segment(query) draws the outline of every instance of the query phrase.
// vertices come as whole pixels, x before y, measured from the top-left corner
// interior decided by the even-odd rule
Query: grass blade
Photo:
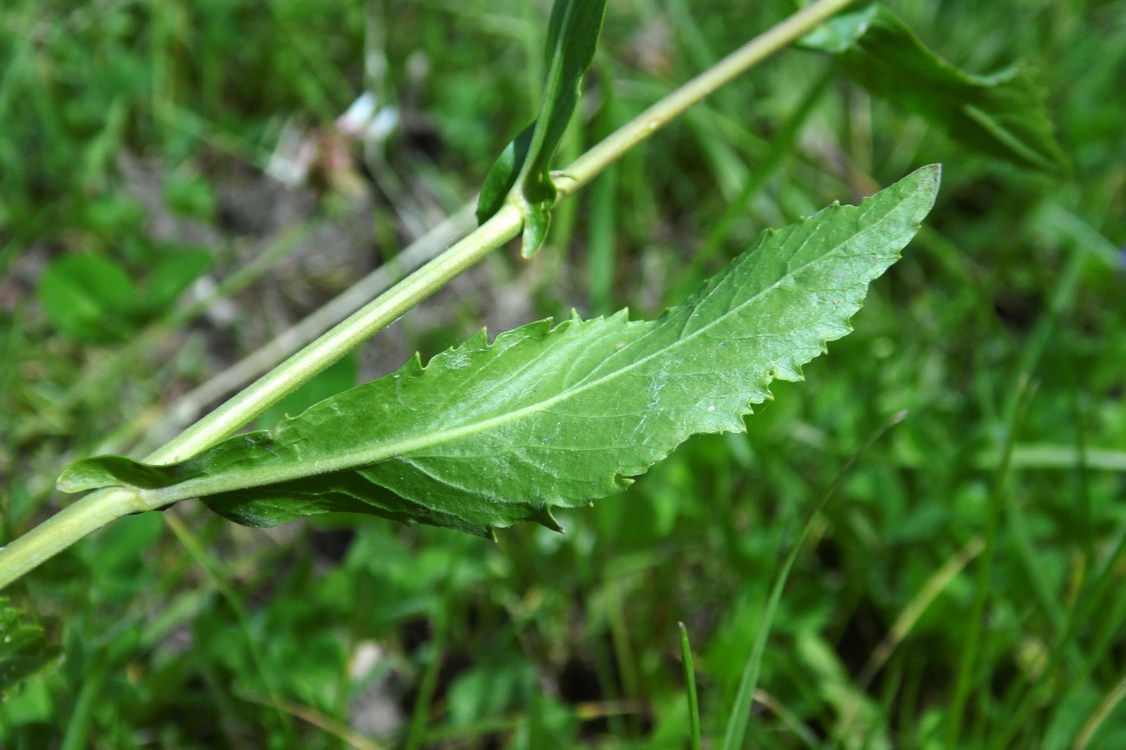
[[[686,626],[681,621],[678,625],[680,635],[681,649],[689,711],[690,733],[690,744],[691,750],[701,750],[701,732],[698,699],[692,655]]]
[[[837,475],[829,489],[813,509],[798,539],[792,547],[785,560],[771,591],[760,621],[750,655],[744,669],[736,699],[730,714],[722,748],[726,750],[738,750],[742,747],[761,670],[764,652],[783,591],[792,570],[821,513],[835,493],[843,479],[862,454],[888,431],[906,417],[906,412],[900,412],[894,416],[871,437],[849,460]]]

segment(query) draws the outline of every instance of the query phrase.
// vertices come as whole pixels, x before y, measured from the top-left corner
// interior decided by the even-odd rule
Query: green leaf
[[[42,628],[26,621],[24,614],[16,608],[9,606],[7,597],[0,597],[0,700],[7,700],[25,680],[54,666],[60,653],[59,649],[46,641]]]
[[[69,254],[52,261],[45,269],[38,282],[37,295],[47,317],[62,334],[79,341],[101,342],[126,338],[135,326],[132,317],[136,311],[137,289],[122,266],[107,258],[91,254]]]
[[[149,272],[139,288],[123,265],[108,257],[92,253],[68,254],[55,259],[48,265],[39,279],[37,294],[46,316],[60,333],[78,341],[99,343],[126,339],[148,320],[164,314],[189,285],[210,268],[212,260],[209,252],[195,247],[161,246],[155,257],[143,259]]]
[[[187,247],[170,247],[164,255],[155,261],[145,283],[145,308],[155,315],[161,314],[170,307],[183,292],[197,279],[209,270],[212,264],[211,254],[204,249]]]
[[[549,24],[545,64],[547,71],[543,99],[537,119],[523,130],[502,152],[486,176],[478,202],[477,219],[482,224],[509,201],[520,207],[525,218],[521,252],[528,258],[541,247],[548,230],[551,209],[556,199],[556,190],[550,176],[550,163],[575,109],[582,77],[591,65],[600,33],[605,10],[605,0],[555,0]]]
[[[939,183],[939,167],[922,168],[857,207],[834,206],[788,228],[764,232],[755,244],[690,298],[655,321],[629,321],[625,312],[585,321],[575,316],[557,326],[543,320],[501,335],[490,345],[484,331],[422,366],[417,357],[396,373],[332,397],[270,430],[236,436],[185,462],[165,466],[141,464],[119,456],[93,458],[70,465],[59,480],[59,488],[70,492],[120,484],[136,487],[151,508],[200,496],[212,510],[241,523],[263,527],[325,511],[354,511],[484,533],[527,519],[557,528],[550,511],[555,506],[575,507],[617,492],[693,434],[744,430],[742,418],[767,397],[772,379],[800,380],[801,366],[823,351],[825,342],[845,335],[870,283],[895,261],[933,204]]]
[[[179,171],[165,175],[163,187],[163,197],[168,206],[179,215],[196,218],[211,222],[215,218],[218,201],[211,183],[200,176]]]
[[[1055,140],[1051,123],[1046,114],[1044,95],[1029,70],[1014,66],[989,75],[973,75],[962,71],[928,49],[904,23],[880,3],[837,16],[801,40],[803,47],[840,56],[849,74],[873,94],[920,115],[962,145],[1020,166],[1056,175],[1067,171],[1069,163]]]

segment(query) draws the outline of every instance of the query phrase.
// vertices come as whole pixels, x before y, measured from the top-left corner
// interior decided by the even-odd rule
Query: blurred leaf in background
[[[10,605],[8,597],[0,597],[0,701],[5,701],[12,697],[24,682],[37,675],[43,675],[56,665],[62,652],[57,646],[49,643],[42,628],[27,621],[26,616]]]
[[[1043,107],[1043,90],[1036,85],[1031,72],[1015,65],[989,75],[971,75],[958,69],[925,47],[912,31],[882,3],[875,3],[865,8],[837,16],[802,40],[804,47],[838,55],[844,60],[847,72],[870,91],[924,117],[963,145],[1024,167],[1059,176],[1066,171],[1069,163],[1053,136],[1053,127]]]
[[[77,340],[95,342],[125,339],[132,328],[130,318],[137,308],[137,290],[126,271],[114,261],[92,254],[76,254],[60,258],[47,267],[41,277],[37,291],[45,313],[60,332]]]

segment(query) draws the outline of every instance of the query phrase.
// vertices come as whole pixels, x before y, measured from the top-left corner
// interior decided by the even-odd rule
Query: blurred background
[[[494,255],[261,418],[260,425],[399,366],[415,350],[429,357],[486,325],[494,333],[542,317],[630,310],[646,318],[679,301],[767,228],[791,222],[835,200],[853,202],[926,163],[943,162],[943,187],[936,209],[899,264],[874,285],[851,333],[747,420],[748,434],[696,437],[621,495],[560,516],[566,535],[524,525],[500,533],[498,542],[360,517],[328,516],[264,531],[234,526],[194,503],[117,521],[6,590],[65,656],[0,702],[0,747],[687,748],[688,719],[677,622],[691,634],[705,735],[718,747],[745,667],[785,556],[809,530],[770,628],[746,746],[777,748],[1126,748],[1126,293],[1126,4],[1119,0],[888,2],[934,51],[973,74],[1017,63],[1035,70],[1072,173],[1053,179],[975,154],[848,80],[833,57],[790,49],[772,58],[645,143],[556,211],[546,248],[528,262],[512,247]],[[424,0],[8,1],[0,17],[0,541],[21,534],[70,501],[53,484],[68,461],[101,451],[144,455],[242,384],[235,366],[373,270],[394,271],[398,253],[428,233],[452,237],[494,157],[538,109],[549,3]],[[794,10],[793,2],[612,1],[579,111],[556,160],[561,166],[690,77]]]

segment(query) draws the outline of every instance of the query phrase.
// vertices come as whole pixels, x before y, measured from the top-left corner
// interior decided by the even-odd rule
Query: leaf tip
[[[56,488],[60,491],[70,494],[118,485],[120,482],[100,465],[96,459],[84,459],[71,464],[64,469],[56,481]]]
[[[80,492],[85,488],[80,481],[76,479],[68,466],[60,475],[56,482],[56,489],[65,493],[75,493]]]
[[[919,168],[914,174],[918,175],[919,186],[928,194],[932,196],[932,204],[933,198],[937,196],[941,182],[942,170],[942,163],[933,163]]]
[[[541,248],[545,241],[550,224],[550,215],[549,206],[529,204],[525,211],[524,224],[522,234],[522,241],[521,254],[523,258],[528,259],[534,256]]]

